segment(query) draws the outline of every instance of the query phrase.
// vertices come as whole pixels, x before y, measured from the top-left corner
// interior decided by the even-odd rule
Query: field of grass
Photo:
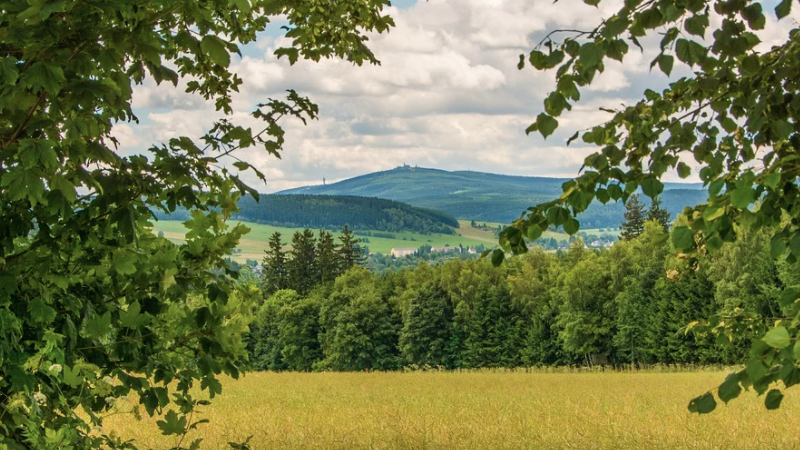
[[[800,425],[800,392],[789,392],[779,411],[765,411],[762,398],[747,394],[707,416],[691,415],[685,407],[689,399],[720,383],[725,372],[648,373],[514,373],[488,372],[457,373],[422,372],[418,373],[251,373],[238,381],[224,380],[224,391],[200,417],[210,419],[194,436],[203,437],[203,449],[222,449],[228,441],[240,441],[252,434],[252,449],[708,449],[798,448],[797,432]],[[106,427],[125,437],[136,438],[143,448],[166,448],[174,442],[161,436],[152,418],[137,422],[126,414],[109,418]]]
[[[491,232],[482,232],[485,234],[465,234],[465,230],[480,231],[471,228],[467,222],[467,227],[456,230],[457,234],[462,232],[463,236],[456,235],[436,234],[426,235],[421,233],[405,232],[392,233],[396,238],[387,238],[368,236],[369,242],[365,244],[372,253],[389,254],[392,248],[415,248],[423,245],[440,246],[448,245],[453,246],[496,245],[496,240]],[[239,247],[243,252],[234,256],[234,259],[242,261],[249,259],[261,260],[267,247],[267,242],[270,236],[276,231],[281,233],[285,244],[289,244],[293,235],[298,229],[242,222],[252,230],[242,238]],[[155,222],[154,230],[164,232],[165,237],[177,242],[184,238],[186,231],[181,221],[162,220]]]

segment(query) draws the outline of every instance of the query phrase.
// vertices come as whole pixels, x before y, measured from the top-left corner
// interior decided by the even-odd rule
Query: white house
[[[412,255],[418,250],[415,248],[392,248],[391,251],[391,255],[394,257],[402,257],[410,255]]]

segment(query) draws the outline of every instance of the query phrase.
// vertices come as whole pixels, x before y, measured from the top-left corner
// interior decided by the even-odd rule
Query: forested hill
[[[509,222],[519,217],[520,213],[532,205],[552,200],[561,194],[561,186],[568,179],[541,177],[529,177],[502,175],[468,171],[451,171],[403,166],[391,170],[372,173],[331,184],[304,187],[283,191],[278,194],[302,194],[351,195],[384,198],[445,212],[458,218],[494,222]],[[708,198],[701,184],[675,183],[666,183],[661,203],[674,217],[686,206],[693,205]],[[611,203],[604,205],[597,203],[579,217],[583,228],[616,227],[623,221],[624,205]]]
[[[366,229],[395,232],[404,231],[414,231],[424,233],[453,233],[453,229],[459,226],[458,221],[452,216],[435,211],[415,207],[399,202],[385,199],[353,196],[305,195],[265,195],[257,202],[249,196],[239,202],[240,211],[234,215],[234,219],[264,224],[289,227],[339,229],[346,224],[353,229]]]

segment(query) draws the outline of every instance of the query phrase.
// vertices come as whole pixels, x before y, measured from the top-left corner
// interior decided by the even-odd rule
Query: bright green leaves
[[[120,323],[123,327],[135,329],[149,322],[150,316],[146,314],[141,314],[141,307],[138,301],[136,301],[129,305],[127,311],[120,311]]]
[[[707,54],[707,49],[695,41],[684,39],[678,39],[676,43],[676,55],[678,59],[690,66],[701,64],[704,62]]]
[[[581,46],[578,55],[578,59],[582,66],[588,68],[596,66],[600,63],[605,55],[605,51],[601,45],[593,43],[588,43]]]
[[[80,368],[77,365],[73,367],[65,366],[63,368],[63,383],[73,388],[76,388],[82,385],[84,378],[81,374]]]
[[[784,327],[780,326],[772,329],[767,332],[763,339],[768,345],[774,348],[781,349],[788,347],[791,343],[791,339],[787,329]]]
[[[35,91],[44,90],[52,94],[58,93],[61,89],[66,80],[62,68],[47,62],[35,62],[23,75],[23,80],[25,84]]]
[[[137,258],[136,254],[132,253],[124,252],[118,252],[113,255],[112,260],[112,264],[115,271],[121,275],[130,275],[136,273],[136,264]]]
[[[531,65],[538,70],[543,70],[553,68],[564,60],[565,55],[563,51],[559,50],[554,50],[547,54],[537,50],[533,50],[530,54],[528,59]]]
[[[794,0],[782,0],[775,8],[775,13],[779,20],[789,15],[791,11],[792,4]]]
[[[227,68],[230,63],[230,55],[228,51],[227,44],[221,39],[215,36],[207,35],[202,38],[200,45],[201,50],[205,53],[207,57],[217,64]]]
[[[641,186],[644,194],[651,198],[655,198],[663,192],[664,186],[662,182],[656,178],[652,177],[644,179],[641,183]]]
[[[716,408],[717,404],[712,393],[708,392],[696,398],[691,400],[688,407],[689,411],[694,413],[705,414],[712,412]]]
[[[736,207],[742,209],[746,209],[755,201],[756,193],[751,183],[749,183],[745,180],[741,180],[737,185],[730,193],[731,204]]]
[[[175,411],[171,410],[164,416],[164,419],[156,422],[158,427],[160,428],[163,435],[180,435],[186,433],[187,419],[185,416],[179,416]]]
[[[219,380],[212,376],[205,376],[201,381],[201,390],[208,390],[210,398],[214,399],[213,398],[217,395],[222,393],[222,386]]]

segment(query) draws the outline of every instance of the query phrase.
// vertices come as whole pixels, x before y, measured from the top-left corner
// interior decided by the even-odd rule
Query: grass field
[[[369,243],[364,244],[369,248],[371,253],[378,253],[389,254],[392,248],[416,248],[423,245],[440,246],[456,246],[460,244],[466,246],[487,245],[494,246],[497,242],[492,233],[471,228],[468,222],[466,226],[455,231],[464,235],[462,236],[456,235],[436,234],[426,235],[421,233],[405,232],[391,233],[397,237],[393,239],[368,236]],[[233,256],[238,260],[255,259],[260,261],[263,257],[269,237],[276,231],[280,232],[285,243],[289,244],[294,233],[297,229],[242,222],[252,230],[239,243],[243,253]],[[184,238],[186,231],[181,221],[162,220],[155,222],[154,231],[163,231],[165,236],[173,241],[180,242]],[[478,233],[469,234],[470,230]]]
[[[779,411],[765,411],[762,398],[747,394],[707,416],[691,415],[685,407],[689,399],[720,383],[724,372],[646,373],[505,373],[493,372],[449,373],[429,372],[425,373],[251,373],[239,381],[225,380],[223,394],[201,415],[212,422],[202,425],[196,436],[203,436],[203,449],[222,449],[228,441],[241,440],[252,434],[252,449],[693,449],[787,449],[800,447],[800,392],[789,391]],[[175,443],[159,435],[153,418],[138,422],[123,414],[108,419],[107,426],[124,437],[136,438],[144,448],[165,448]]]

